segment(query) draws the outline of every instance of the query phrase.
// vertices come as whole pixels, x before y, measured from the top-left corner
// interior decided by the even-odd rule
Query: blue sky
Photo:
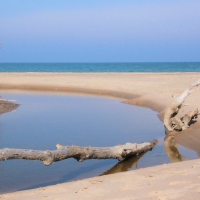
[[[2,46],[0,50],[0,62],[159,62],[194,61],[200,61],[200,0],[167,0],[142,0],[138,1],[132,0],[106,0],[61,0],[57,1],[53,0],[0,0],[0,42]]]

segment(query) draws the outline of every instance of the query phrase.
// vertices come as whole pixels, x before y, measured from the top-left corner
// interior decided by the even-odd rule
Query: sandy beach
[[[164,110],[174,98],[172,96],[179,95],[191,84],[200,78],[200,73],[0,73],[0,92],[10,91],[27,92],[31,92],[36,91],[40,92],[63,93],[73,93],[98,95],[108,97],[113,97],[123,99],[124,103],[145,107],[149,108],[159,113],[158,117],[162,120]],[[116,174],[98,177],[51,186],[30,190],[22,191],[0,195],[0,199],[94,199],[186,199],[200,199],[199,183],[200,173],[200,159],[164,165]],[[197,123],[193,124],[190,128],[180,133],[173,133],[166,139],[166,143],[172,140],[178,145],[179,144],[189,149],[194,150],[200,157],[200,135],[199,131],[200,125],[200,121],[197,120]],[[186,106],[181,109],[180,115],[194,108],[200,108],[200,88],[186,99]],[[174,153],[169,147],[168,151],[169,157],[172,162],[179,162]],[[3,113],[1,106],[0,113]]]

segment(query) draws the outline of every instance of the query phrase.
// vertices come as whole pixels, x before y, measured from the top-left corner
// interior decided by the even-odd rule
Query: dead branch
[[[139,144],[133,143],[127,143],[124,145],[120,145],[112,147],[92,147],[68,146],[56,145],[57,149],[58,150],[50,151],[49,150],[43,151],[38,150],[18,149],[11,149],[7,148],[3,149],[0,149],[0,161],[15,159],[37,160],[41,161],[45,164],[44,165],[48,166],[55,162],[70,158],[73,158],[80,162],[89,159],[118,159],[118,161],[121,161],[128,157],[132,156],[136,156],[142,153],[144,153],[150,150],[152,150],[157,143],[157,139],[152,141]]]
[[[180,109],[184,106],[183,104],[187,96],[191,94],[192,92],[196,91],[198,87],[200,84],[200,79],[198,79],[195,83],[191,84],[179,97],[174,97],[174,99],[170,106],[165,110],[164,117],[164,125],[166,129],[167,132],[174,131],[172,130],[177,130],[179,131],[184,130],[189,127],[188,126],[188,125],[192,119],[194,119],[196,115],[197,117],[198,111],[198,109],[194,111],[191,111],[191,113],[184,116],[183,119],[180,119],[177,115]]]

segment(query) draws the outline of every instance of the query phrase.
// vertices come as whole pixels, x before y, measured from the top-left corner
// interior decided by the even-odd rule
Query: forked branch
[[[192,119],[197,118],[198,116],[198,109],[194,110],[189,113],[187,113],[181,120],[177,115],[183,104],[188,95],[197,90],[199,85],[200,85],[200,79],[198,79],[195,83],[191,84],[179,97],[174,97],[174,99],[173,101],[165,111],[164,118],[164,125],[166,129],[167,133],[168,132],[175,130],[180,130],[178,131],[184,130],[189,127],[188,125]]]
[[[176,102],[180,104],[184,104],[183,103],[188,95],[192,93],[197,90],[199,85],[200,85],[200,79],[199,79],[194,83],[190,85],[191,86],[186,89],[185,90],[180,96],[175,99]]]

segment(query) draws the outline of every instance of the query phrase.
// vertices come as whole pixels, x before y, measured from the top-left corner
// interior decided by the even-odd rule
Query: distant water
[[[0,72],[200,72],[200,62],[159,62],[155,63],[151,62],[147,63],[0,63]]]

